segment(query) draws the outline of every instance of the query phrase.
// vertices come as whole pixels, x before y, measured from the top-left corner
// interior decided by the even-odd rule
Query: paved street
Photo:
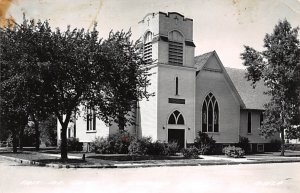
[[[8,161],[0,158],[0,193],[30,193],[41,192],[45,193],[49,192],[66,192],[71,193],[78,192],[83,193],[102,192],[109,193],[113,192],[122,193],[126,192],[135,193],[139,193],[180,192],[184,193],[203,192],[264,193],[268,192],[281,193],[286,193],[291,192],[296,193],[300,193],[300,163],[255,164],[251,165],[206,166],[176,167],[130,168],[132,169],[58,169],[43,167],[25,166],[21,166],[14,162]]]

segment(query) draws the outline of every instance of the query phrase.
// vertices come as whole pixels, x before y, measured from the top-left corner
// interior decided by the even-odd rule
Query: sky
[[[165,12],[177,12],[188,18],[193,19],[194,29],[194,42],[196,46],[195,55],[198,55],[215,50],[218,54],[224,66],[236,68],[243,68],[242,62],[240,58],[240,53],[243,52],[243,45],[247,45],[253,47],[258,50],[262,50],[263,40],[266,33],[272,33],[273,28],[277,24],[279,20],[287,19],[293,27],[300,26],[300,0],[0,0],[0,23],[7,19],[13,20],[18,23],[22,21],[23,14],[24,12],[27,18],[38,20],[48,20],[53,28],[59,27],[64,30],[69,25],[73,28],[81,28],[90,29],[96,21],[98,24],[97,28],[100,32],[100,36],[105,38],[111,30],[123,30],[127,31],[131,28],[133,35],[133,39],[137,39],[141,35],[136,33],[139,21],[148,13],[156,12],[160,11]]]

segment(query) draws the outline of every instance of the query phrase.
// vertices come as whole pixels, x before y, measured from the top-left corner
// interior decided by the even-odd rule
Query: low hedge
[[[199,157],[199,149],[195,147],[191,147],[187,148],[182,149],[182,151],[181,151],[184,157],[190,159],[198,159]]]
[[[242,148],[233,146],[227,146],[229,147],[225,147],[223,150],[223,151],[225,154],[226,155],[230,157],[239,158],[243,157],[245,155],[245,151]]]

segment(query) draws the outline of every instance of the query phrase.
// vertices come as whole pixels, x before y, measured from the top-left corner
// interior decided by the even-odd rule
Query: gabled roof
[[[226,80],[233,92],[241,107],[241,108],[245,108],[245,105],[241,97],[235,87],[229,76],[226,71],[226,70],[223,65],[216,52],[217,51],[213,51],[195,57],[194,61],[198,61],[199,62],[195,63],[195,67],[197,70],[196,76],[200,71],[205,70],[211,70],[223,73]],[[220,70],[219,70],[208,68],[207,67],[208,62],[213,56],[217,60],[217,64],[220,68]]]
[[[270,96],[264,94],[264,92],[268,90],[267,89],[262,80],[256,83],[256,87],[254,89],[251,85],[251,81],[247,81],[245,77],[246,70],[242,69],[228,68],[227,66],[225,69],[217,54],[215,51],[213,51],[195,57],[194,59],[195,63],[195,68],[196,68],[198,72],[202,70],[205,70],[205,66],[209,59],[214,55],[216,55],[215,56],[219,62],[224,74],[232,88],[234,92],[236,92],[237,96],[241,103],[241,107],[247,109],[263,110],[264,108],[264,104],[265,104],[270,101]]]
[[[247,109],[255,109],[260,110],[264,109],[264,104],[268,103],[270,100],[270,96],[264,94],[265,91],[267,91],[267,87],[264,84],[262,80],[256,83],[256,87],[254,89],[251,85],[251,81],[247,81],[247,77],[246,79],[245,76],[246,70],[242,69],[229,68],[227,67],[225,68],[227,72],[227,73],[232,81],[243,101]]]
[[[214,51],[213,51],[211,52],[210,52],[200,55],[194,57],[195,69],[196,67],[197,71],[201,69],[208,60],[210,57],[211,56],[213,55]]]

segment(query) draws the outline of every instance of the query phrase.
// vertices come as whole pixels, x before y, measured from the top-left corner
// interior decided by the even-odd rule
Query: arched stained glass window
[[[202,108],[202,132],[219,132],[219,110],[218,103],[216,99],[211,92],[206,97],[203,103]]]
[[[168,124],[171,124],[184,125],[184,120],[183,116],[179,111],[175,110],[170,116],[168,120]]]

